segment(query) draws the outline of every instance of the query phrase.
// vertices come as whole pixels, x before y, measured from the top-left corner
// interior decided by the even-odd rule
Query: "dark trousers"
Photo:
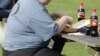
[[[9,14],[10,13],[6,10],[0,8],[0,21],[2,21],[2,18],[7,18]]]
[[[35,49],[37,48],[33,49],[35,48],[23,49],[22,49],[15,51],[11,52],[9,51],[3,50],[3,56],[60,56],[62,55],[46,47],[45,48],[41,48]]]

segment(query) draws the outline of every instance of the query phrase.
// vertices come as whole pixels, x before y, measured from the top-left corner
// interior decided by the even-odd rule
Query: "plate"
[[[72,28],[79,29],[85,26],[89,25],[90,21],[88,20],[82,20],[72,25]]]

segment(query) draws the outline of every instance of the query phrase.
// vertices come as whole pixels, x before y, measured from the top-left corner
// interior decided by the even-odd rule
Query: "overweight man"
[[[13,8],[8,18],[6,29],[5,38],[3,42],[3,56],[60,56],[62,55],[58,53],[53,50],[52,50],[49,48],[47,46],[50,41],[50,40],[54,34],[55,35],[58,34],[63,31],[63,30],[66,26],[67,23],[72,22],[72,17],[59,13],[51,13],[50,15],[45,7],[45,5],[46,5],[52,0],[18,0],[18,1]],[[60,18],[58,22],[57,23],[54,21],[56,18]]]

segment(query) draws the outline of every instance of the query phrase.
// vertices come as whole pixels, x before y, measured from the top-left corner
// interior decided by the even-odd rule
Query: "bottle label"
[[[85,16],[85,13],[83,12],[79,12],[78,14],[78,18],[83,18],[84,20]]]
[[[97,20],[95,19],[91,19],[90,22],[90,26],[97,26],[98,24],[97,25]]]

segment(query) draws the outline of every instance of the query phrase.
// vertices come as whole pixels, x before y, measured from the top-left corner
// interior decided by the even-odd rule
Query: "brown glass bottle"
[[[98,18],[96,14],[96,9],[93,9],[92,12],[92,16],[90,18],[90,30],[89,28],[90,32],[91,37],[97,37],[98,35]]]
[[[82,3],[81,1],[80,6],[78,10],[78,21],[85,19],[85,10],[83,6],[83,1]]]

